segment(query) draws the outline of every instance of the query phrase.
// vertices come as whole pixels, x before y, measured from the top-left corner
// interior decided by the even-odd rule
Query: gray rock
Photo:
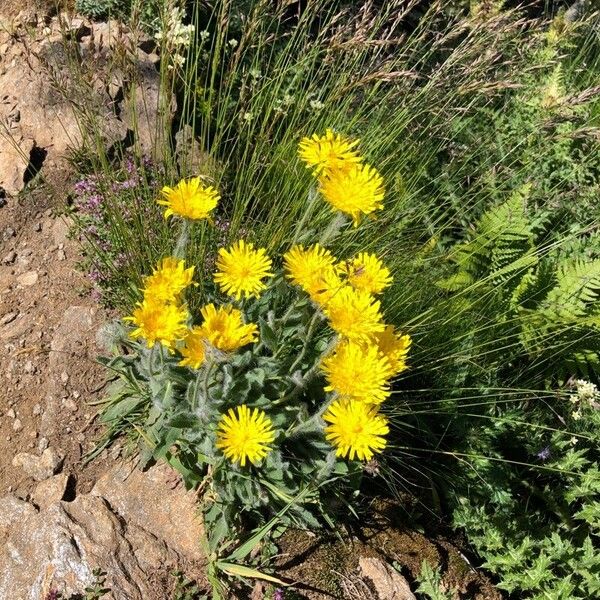
[[[382,560],[378,558],[368,557],[359,557],[359,567],[364,577],[370,580],[377,594],[378,600],[416,600],[416,596],[413,594],[407,581],[397,570],[387,564]]]
[[[41,509],[46,508],[62,500],[65,494],[70,477],[67,473],[63,473],[51,477],[41,482],[36,486],[31,499],[33,503]]]
[[[17,282],[21,285],[25,287],[33,286],[38,282],[39,276],[37,271],[27,271],[17,277]]]
[[[28,453],[19,453],[14,457],[12,462],[13,466],[22,468],[25,473],[37,481],[42,481],[51,477],[60,470],[64,458],[52,448],[46,448],[39,457]]]
[[[0,319],[0,325],[5,325],[12,322],[18,316],[18,312],[10,312],[6,314]]]
[[[0,542],[5,537],[12,526],[16,523],[20,522],[28,516],[37,514],[35,508],[30,504],[12,495],[8,495],[0,498]]]
[[[168,572],[178,564],[179,556],[164,543],[134,524],[125,524],[104,499],[84,494],[71,502],[58,502],[39,512],[28,512],[13,525],[5,542],[0,549],[0,598],[36,600],[46,598],[50,590],[55,590],[65,597],[82,594],[95,580],[93,570],[98,569],[107,574],[105,584],[114,600],[159,600],[166,596],[156,589],[155,574]]]
[[[178,552],[191,558],[199,560],[203,557],[199,543],[203,530],[202,522],[199,516],[195,493],[186,491],[182,485],[173,490],[173,476],[177,474],[166,464],[156,465],[144,473],[130,464],[118,463],[97,481],[91,493],[105,498],[116,511],[130,523],[143,527],[158,538],[168,540],[172,548]]]
[[[16,257],[17,256],[15,251],[11,251],[4,257],[2,262],[5,264],[11,264],[15,261]]]

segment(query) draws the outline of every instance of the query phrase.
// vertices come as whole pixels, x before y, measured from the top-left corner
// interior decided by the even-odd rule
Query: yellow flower
[[[215,274],[214,280],[221,288],[223,292],[239,299],[243,296],[247,297],[256,296],[267,286],[262,282],[263,278],[272,276],[270,269],[273,261],[266,255],[265,249],[254,250],[253,244],[239,240],[228,250],[221,248],[219,252],[219,257],[216,264],[218,270]]]
[[[345,285],[338,275],[338,269],[335,265],[335,259],[329,251],[316,244],[306,249],[302,246],[295,246],[284,255],[284,265],[287,272],[287,276],[293,283],[298,285],[309,294],[312,300],[320,304],[324,304],[340,289]]]
[[[296,245],[283,255],[284,265],[287,272],[287,277],[295,284],[299,285],[305,289],[311,286],[316,275],[319,275],[322,271],[333,268],[335,263],[335,259],[329,251],[316,244],[305,249],[302,245]]]
[[[217,205],[220,198],[218,191],[211,186],[204,186],[199,177],[195,177],[188,180],[182,180],[173,188],[166,186],[162,188],[161,193],[165,198],[157,200],[157,203],[167,207],[164,214],[165,219],[172,215],[177,215],[192,220],[210,219],[210,213]]]
[[[328,172],[320,178],[320,191],[324,198],[333,208],[349,215],[352,219],[355,227],[359,224],[361,217],[383,208],[382,202],[384,195],[383,179],[375,169],[367,165],[354,165],[347,169],[339,169]]]
[[[194,266],[185,269],[185,261],[170,257],[163,258],[158,268],[153,271],[153,274],[145,278],[144,295],[148,298],[158,301],[167,302],[175,301],[179,295],[185,288],[191,284],[194,272]]]
[[[176,342],[184,338],[187,332],[186,322],[189,316],[186,306],[169,303],[156,302],[151,299],[145,298],[142,302],[137,304],[137,308],[133,310],[133,315],[123,319],[131,322],[138,327],[129,334],[133,338],[144,337],[149,347],[153,347],[157,341],[171,350]]]
[[[371,339],[373,335],[384,330],[380,308],[380,302],[376,300],[366,292],[355,290],[347,285],[331,296],[323,311],[329,320],[330,327],[343,336],[352,340],[361,340],[367,342]]]
[[[200,310],[204,320],[201,327],[203,336],[216,348],[225,352],[234,351],[247,344],[256,341],[258,334],[258,327],[255,323],[244,324],[241,311],[228,305],[217,308],[213,304],[209,304]]]
[[[363,252],[352,259],[342,264],[341,268],[347,276],[348,281],[353,288],[373,294],[381,293],[393,281],[389,271],[377,257],[376,255]]]
[[[406,358],[412,341],[409,335],[398,335],[392,325],[387,325],[383,332],[375,334],[375,341],[381,353],[387,358],[394,375],[396,375],[407,369]]]
[[[331,129],[327,129],[324,136],[319,136],[315,134],[311,137],[306,137],[301,140],[299,146],[299,156],[306,163],[309,168],[312,167],[316,173],[326,172],[335,169],[343,168],[355,164],[359,163],[363,160],[354,149],[359,144],[358,140],[349,140],[342,136],[333,132]]]
[[[206,345],[207,341],[202,327],[194,327],[189,330],[184,340],[184,346],[179,351],[184,358],[179,362],[179,365],[184,366],[188,366],[193,369],[198,369],[202,364],[206,357]]]
[[[237,406],[237,417],[234,409],[229,409],[228,414],[222,416],[218,424],[216,447],[221,449],[226,457],[233,462],[239,462],[243,468],[248,460],[255,465],[271,451],[270,444],[274,440],[275,436],[271,421],[262,410],[256,408],[252,411],[245,405]]]
[[[330,424],[325,427],[325,437],[336,449],[336,456],[341,457],[348,457],[351,461],[356,457],[360,460],[371,460],[374,453],[382,451],[386,445],[385,435],[389,434],[389,429],[387,419],[378,413],[376,408],[369,406],[357,401],[340,399],[333,402],[323,416],[324,421]]]
[[[370,404],[381,404],[390,394],[388,380],[393,374],[388,361],[379,351],[377,347],[372,345],[366,345],[348,341],[341,341],[332,354],[323,359],[321,367],[326,376],[328,385],[323,389],[329,392],[335,392],[341,396],[350,398]]]

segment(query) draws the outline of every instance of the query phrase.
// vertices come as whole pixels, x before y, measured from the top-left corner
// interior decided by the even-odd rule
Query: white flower
[[[595,401],[600,400],[600,392],[595,384],[585,380],[581,379],[575,381],[576,391],[576,397],[578,401],[582,402],[586,402],[591,404]]]
[[[572,445],[576,445],[578,442],[578,438],[574,436],[570,438],[570,442]]]

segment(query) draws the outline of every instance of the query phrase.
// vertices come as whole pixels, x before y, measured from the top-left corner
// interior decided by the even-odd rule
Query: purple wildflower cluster
[[[89,242],[87,274],[92,286],[91,296],[97,300],[103,298],[103,291],[114,277],[114,273],[123,269],[130,261],[130,257],[122,246],[122,239],[114,234],[113,224],[115,216],[126,224],[136,219],[149,221],[158,217],[158,209],[156,205],[145,200],[144,195],[135,192],[144,188],[155,188],[157,184],[154,165],[149,158],[143,157],[138,163],[130,156],[126,158],[122,169],[114,173],[114,179],[108,181],[97,175],[87,176],[74,184],[75,199],[74,203],[79,219],[81,235]],[[104,254],[102,261],[97,260],[98,251]],[[112,265],[109,270],[105,266],[107,262]]]

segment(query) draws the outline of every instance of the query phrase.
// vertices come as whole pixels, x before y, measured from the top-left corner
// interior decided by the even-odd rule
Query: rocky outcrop
[[[32,496],[38,502],[37,506],[10,495],[0,499],[0,597],[15,600],[41,600],[53,591],[67,598],[84,592],[85,588],[94,584],[97,571],[105,574],[104,587],[109,589],[112,600],[165,600],[165,587],[156,583],[184,564],[188,572],[199,573],[204,561],[199,548],[199,538],[202,532],[201,524],[197,517],[193,497],[181,488],[168,485],[173,473],[167,466],[155,467],[144,473],[129,468],[129,478],[125,466],[119,466],[104,476],[91,494],[84,494],[69,502],[62,501],[67,480],[58,476],[40,483]],[[45,502],[53,495],[55,501]]]
[[[152,50],[151,40],[133,34],[115,20],[105,23],[89,23],[81,19],[61,15],[48,19],[36,19],[37,27],[26,26],[19,22],[0,23],[0,190],[7,195],[15,195],[43,168],[60,167],[72,150],[100,139],[108,152],[118,145],[134,145],[145,154],[155,154],[162,147],[161,138],[169,135],[170,122],[176,108],[174,95],[161,95],[159,74],[157,70],[158,57]]]

